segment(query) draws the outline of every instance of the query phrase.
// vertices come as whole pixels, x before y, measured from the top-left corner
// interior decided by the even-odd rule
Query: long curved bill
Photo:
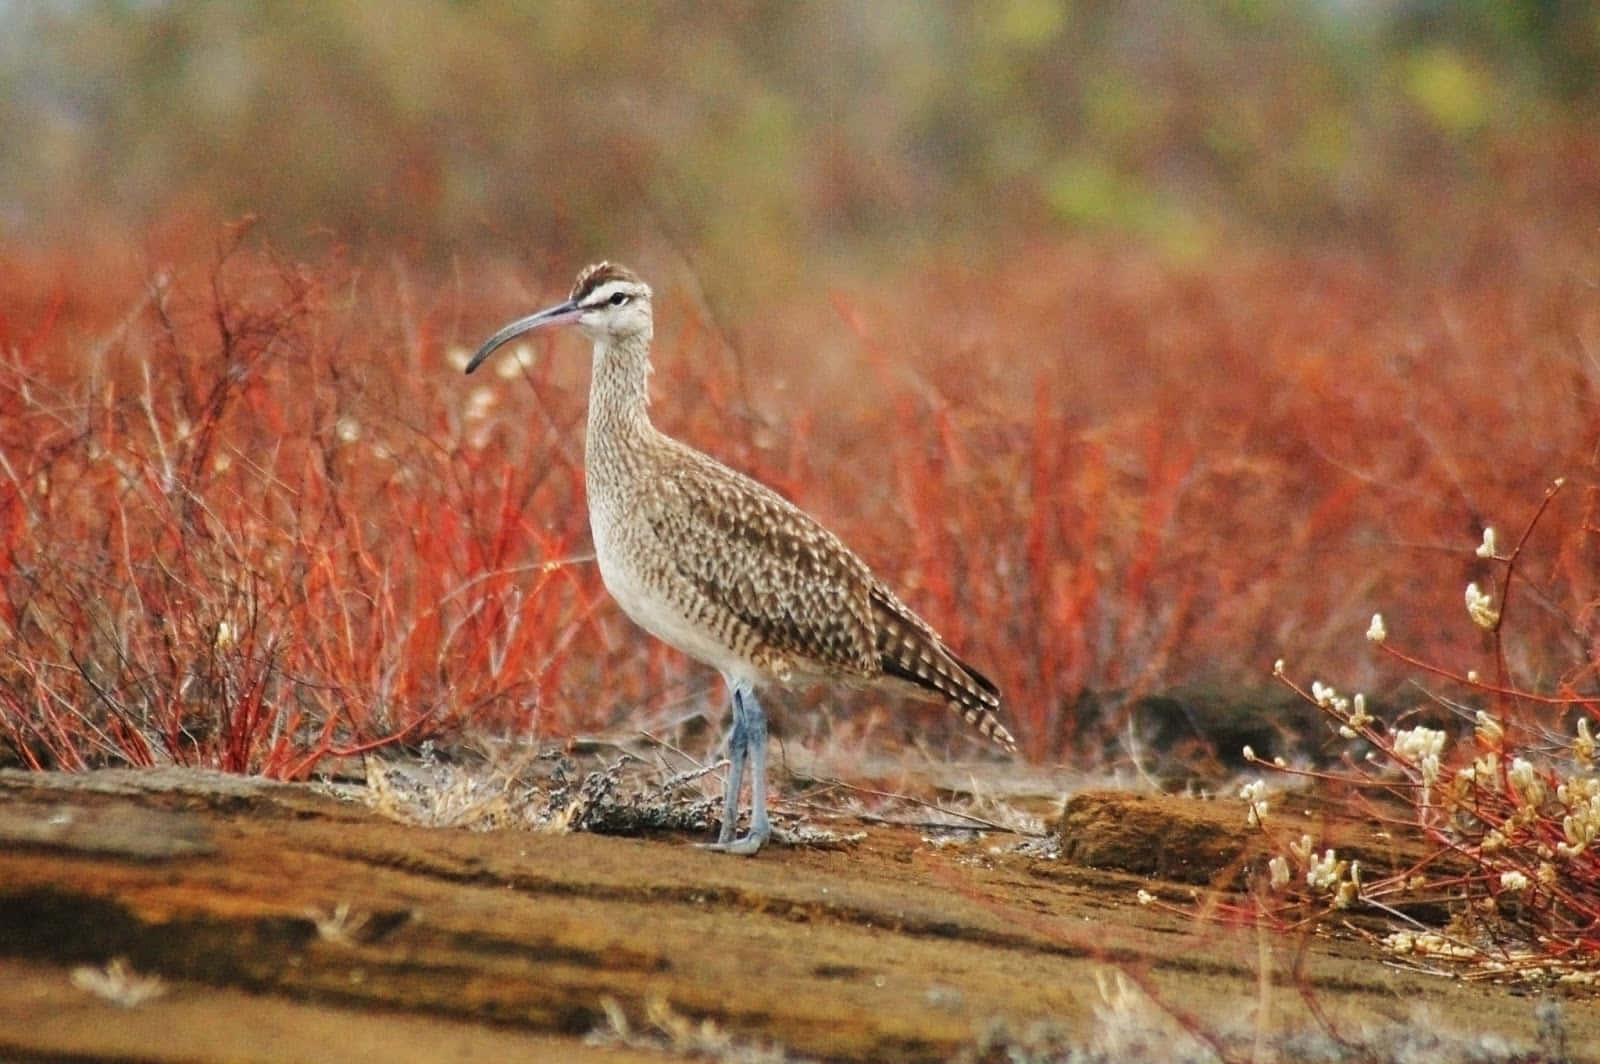
[[[465,367],[465,373],[470,374],[496,350],[511,340],[527,332],[546,326],[564,324],[575,321],[580,317],[584,308],[569,300],[561,304],[538,312],[510,323],[491,336],[478,350]]]

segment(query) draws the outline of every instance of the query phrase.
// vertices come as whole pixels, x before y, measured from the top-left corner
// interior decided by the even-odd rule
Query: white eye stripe
[[[610,282],[601,286],[581,300],[580,305],[585,309],[594,309],[609,305],[621,306],[637,297],[637,292],[633,286],[616,282]]]

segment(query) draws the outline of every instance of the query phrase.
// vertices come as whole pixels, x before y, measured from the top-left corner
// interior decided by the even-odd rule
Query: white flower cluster
[[[1313,680],[1310,690],[1310,695],[1317,705],[1341,721],[1338,731],[1345,739],[1355,739],[1361,731],[1373,722],[1374,718],[1367,712],[1364,694],[1358,693],[1350,697],[1342,695],[1332,686]],[[1381,616],[1375,614],[1373,624],[1379,631],[1379,635],[1383,637]],[[1283,662],[1279,660],[1275,672],[1281,675]],[[1369,629],[1368,637],[1373,638],[1373,631]]]
[[[1482,591],[1475,582],[1467,585],[1465,593],[1465,603],[1467,612],[1474,623],[1485,630],[1492,630],[1499,624],[1500,612],[1494,607],[1492,595]]]
[[[1312,859],[1306,873],[1307,884],[1317,891],[1330,891],[1336,886],[1343,871],[1334,849],[1328,848],[1323,853],[1321,857]]]
[[[1426,807],[1432,804],[1433,789],[1439,779],[1441,768],[1441,757],[1447,736],[1441,730],[1420,726],[1412,729],[1402,729],[1395,732],[1393,738],[1393,750],[1395,758],[1402,763],[1416,768],[1421,777],[1422,785],[1419,800],[1421,806]],[[1487,757],[1495,758],[1493,751]]]
[[[1326,849],[1320,857],[1315,854],[1314,843],[1309,835],[1302,835],[1298,842],[1290,842],[1290,852],[1297,862],[1306,866],[1305,881],[1314,892],[1332,894],[1334,907],[1342,909],[1349,908],[1360,896],[1360,862],[1339,860],[1333,848]],[[1286,884],[1288,876],[1287,865],[1275,867],[1269,862],[1274,884],[1281,877]]]
[[[1247,812],[1247,824],[1252,827],[1259,827],[1265,819],[1269,811],[1266,786],[1263,780],[1257,780],[1243,786],[1238,796],[1250,803]]]
[[[1440,760],[1447,737],[1443,731],[1422,726],[1410,729],[1402,729],[1394,732],[1393,747],[1395,756],[1404,762],[1415,766],[1421,774],[1425,785],[1431,785],[1437,781],[1440,769]]]
[[[1569,781],[1557,788],[1557,799],[1569,810],[1561,822],[1565,841],[1556,843],[1556,852],[1567,858],[1574,858],[1585,852],[1600,835],[1600,778],[1588,777]]]
[[[1512,760],[1508,775],[1517,799],[1523,806],[1535,809],[1543,805],[1548,795],[1548,790],[1544,782],[1536,773],[1533,764],[1523,758],[1517,757]]]

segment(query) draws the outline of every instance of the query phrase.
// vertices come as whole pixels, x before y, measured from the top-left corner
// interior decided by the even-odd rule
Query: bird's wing
[[[696,599],[690,609],[733,618],[744,634],[785,656],[793,666],[822,668],[866,681],[892,680],[909,691],[947,702],[984,735],[1013,750],[1015,740],[995,716],[1001,701],[996,685],[953,654],[934,630],[873,575],[866,564],[820,524],[772,490],[694,451],[661,480],[647,498],[645,518],[658,542],[670,557],[677,577]]]
[[[834,535],[771,489],[708,459],[684,463],[667,475],[651,494],[646,518],[656,538],[671,557],[678,576],[710,609],[731,615],[761,642],[802,666],[818,666],[866,678],[878,673],[870,593],[875,581],[867,566]]]

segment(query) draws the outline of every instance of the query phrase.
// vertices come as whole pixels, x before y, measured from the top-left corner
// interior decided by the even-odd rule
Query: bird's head
[[[575,324],[594,341],[616,343],[642,336],[648,339],[652,329],[651,289],[627,268],[602,261],[581,271],[567,301],[512,322],[498,331],[483,344],[466,366],[465,372],[471,373],[497,349],[521,334],[546,326]]]

